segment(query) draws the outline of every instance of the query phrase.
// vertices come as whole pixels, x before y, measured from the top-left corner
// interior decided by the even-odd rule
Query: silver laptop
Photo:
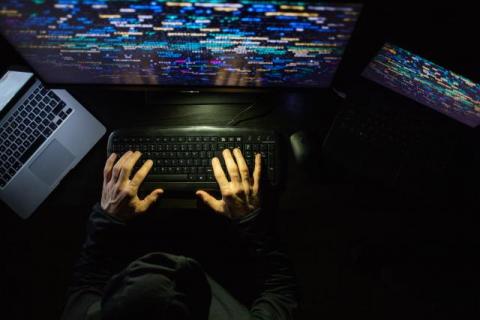
[[[49,90],[30,72],[7,71],[0,80],[0,199],[10,206],[19,216],[25,219],[29,217],[64,177],[85,155],[106,132],[105,127],[97,120],[76,100],[65,90]]]

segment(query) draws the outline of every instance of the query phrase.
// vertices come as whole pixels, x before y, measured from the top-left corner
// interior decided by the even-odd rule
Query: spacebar
[[[25,163],[33,154],[43,143],[46,139],[44,136],[40,135],[29,147],[20,158],[20,162]]]
[[[173,182],[184,182],[188,181],[188,175],[184,174],[166,174],[162,175],[148,175],[148,181]]]

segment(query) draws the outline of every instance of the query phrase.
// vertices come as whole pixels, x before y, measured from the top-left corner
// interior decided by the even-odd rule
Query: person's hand
[[[260,207],[260,196],[259,189],[261,174],[261,155],[256,153],[253,177],[250,176],[249,170],[240,149],[233,149],[234,159],[229,149],[224,149],[223,155],[230,180],[229,182],[217,157],[213,158],[212,163],[214,175],[219,185],[222,197],[219,201],[206,192],[201,190],[197,191],[196,195],[200,197],[203,201],[217,213],[224,215],[232,219],[242,218]]]
[[[153,162],[148,159],[130,180],[130,178],[134,164],[138,161],[142,154],[136,150],[136,152],[128,151],[115,163],[117,155],[113,152],[106,162],[104,170],[104,177],[101,204],[102,209],[119,220],[126,221],[134,217],[147,211],[163,192],[163,189],[157,189],[151,192],[148,196],[141,200],[137,194],[139,187],[153,166]]]

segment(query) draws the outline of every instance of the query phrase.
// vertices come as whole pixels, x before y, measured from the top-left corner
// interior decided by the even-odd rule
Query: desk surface
[[[376,244],[385,242],[398,243],[396,236],[408,230],[410,238],[402,238],[402,242],[412,243],[426,235],[436,241],[451,243],[452,239],[443,237],[446,224],[440,223],[441,219],[448,220],[448,213],[439,214],[439,205],[429,206],[428,201],[420,206],[417,200],[402,201],[403,195],[379,187],[337,180],[319,166],[315,168],[302,168],[295,163],[288,141],[289,135],[300,129],[309,131],[320,144],[337,112],[342,106],[342,101],[330,92],[314,95],[285,95],[264,97],[246,117],[255,116],[270,111],[267,115],[244,122],[241,126],[258,126],[275,129],[281,134],[286,177],[278,198],[277,227],[281,236],[286,242],[297,270],[304,297],[304,315],[321,314],[315,307],[342,286],[333,275],[339,275],[351,249],[363,241]],[[91,205],[98,201],[101,190],[101,173],[106,156],[107,134],[62,182],[29,220],[21,221],[2,203],[0,207],[4,220],[2,226],[7,255],[12,262],[7,272],[11,277],[10,287],[17,297],[31,298],[43,294],[41,288],[48,287],[50,296],[41,303],[31,301],[31,309],[22,311],[27,318],[33,314],[59,315],[63,301],[63,295],[69,280],[72,264],[77,255],[84,236],[84,227]],[[247,105],[145,105],[145,95],[141,92],[103,91],[94,92],[78,89],[70,92],[110,130],[132,126],[223,125]],[[474,234],[449,226],[449,234],[461,234],[462,239],[475,238]],[[459,207],[455,214],[457,220],[474,219]],[[321,313],[336,312],[335,305],[325,308]],[[436,214],[436,222],[432,224],[431,217]],[[426,226],[431,229],[424,234]]]

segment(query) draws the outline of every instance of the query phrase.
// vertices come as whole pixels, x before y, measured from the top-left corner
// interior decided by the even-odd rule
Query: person
[[[251,175],[240,149],[225,150],[222,154],[228,176],[224,171],[218,157],[212,159],[213,172],[220,189],[221,199],[216,198],[206,191],[200,190],[195,193],[211,210],[228,222],[233,231],[228,233],[236,237],[238,245],[228,246],[231,252],[237,249],[246,253],[243,262],[230,264],[240,266],[237,271],[229,270],[230,266],[220,266],[227,256],[218,256],[214,264],[231,273],[224,279],[233,280],[240,279],[231,288],[240,288],[252,295],[250,300],[239,299],[215,279],[215,275],[205,271],[201,262],[193,258],[162,251],[153,250],[136,258],[124,253],[136,243],[136,236],[130,237],[126,230],[137,217],[144,216],[165,190],[155,189],[142,200],[138,195],[139,188],[154,164],[151,160],[146,160],[134,175],[132,170],[142,154],[137,151],[124,153],[118,161],[114,152],[105,163],[102,195],[100,203],[95,205],[87,223],[87,234],[80,257],[75,265],[72,283],[68,290],[67,301],[61,318],[66,320],[87,319],[164,319],[168,320],[177,319],[292,319],[298,306],[297,288],[294,275],[287,256],[261,222],[261,155],[256,154],[254,171]],[[233,256],[243,256],[234,251]],[[253,267],[247,267],[247,260]]]

